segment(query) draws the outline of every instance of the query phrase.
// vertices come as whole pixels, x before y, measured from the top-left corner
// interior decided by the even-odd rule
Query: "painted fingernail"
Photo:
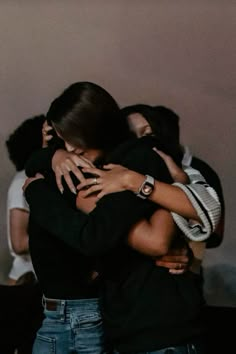
[[[64,190],[65,189],[61,188],[59,189],[61,194],[63,194]]]
[[[77,194],[76,191],[75,187],[74,189],[73,187],[72,192],[75,194]]]

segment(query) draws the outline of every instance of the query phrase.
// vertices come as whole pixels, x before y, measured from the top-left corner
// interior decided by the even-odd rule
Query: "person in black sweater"
[[[129,232],[133,225],[144,218],[149,218],[160,210],[159,206],[147,200],[139,199],[129,191],[108,195],[98,201],[95,209],[87,215],[81,211],[72,209],[57,190],[52,189],[41,174],[29,179],[25,185],[25,194],[30,207],[31,219],[50,233],[52,245],[57,238],[61,243],[61,249],[68,249],[68,253],[61,252],[61,265],[59,269],[66,268],[65,272],[69,275],[70,249],[88,256],[99,256],[99,271],[102,275],[101,306],[106,335],[120,353],[136,353],[146,351],[160,353],[173,347],[181,353],[190,352],[202,354],[204,326],[201,320],[201,314],[204,304],[197,280],[190,271],[178,276],[171,276],[166,269],[156,266],[151,258],[132,249],[127,244]],[[164,163],[152,149],[153,143],[152,139],[131,139],[126,120],[121,116],[117,104],[107,92],[95,84],[83,82],[71,85],[52,104],[47,114],[59,136],[64,140],[67,148],[91,160],[99,167],[108,162],[119,163],[138,172],[150,175],[163,182],[171,183],[172,179]],[[57,153],[48,150],[41,153],[37,171],[46,173]],[[61,279],[57,294],[52,284],[47,296],[68,299],[65,281]],[[162,225],[170,227],[172,233],[173,221],[165,214]],[[39,263],[32,230],[31,248],[35,248],[35,261]],[[59,312],[64,315],[66,301],[60,301]],[[57,306],[58,302],[47,300],[47,307]],[[45,279],[50,283],[54,275],[50,276],[45,273]],[[55,258],[49,257],[48,263],[53,263]],[[31,171],[29,166],[27,171],[30,176],[35,167]],[[70,296],[74,291],[72,281]],[[138,237],[145,239],[145,234]]]
[[[192,245],[196,250],[197,255],[195,268],[199,270],[204,252],[204,248],[214,248],[220,246],[223,240],[224,234],[224,226],[225,204],[221,182],[216,172],[204,161],[192,155],[187,147],[182,145],[180,142],[179,116],[172,110],[164,106],[151,106],[144,104],[137,104],[122,108],[122,113],[128,120],[131,130],[139,137],[145,135],[155,135],[159,140],[168,142],[168,146],[166,150],[169,156],[168,149],[172,148],[181,156],[183,168],[187,170],[191,167],[199,171],[203,176],[208,184],[213,187],[218,196],[221,207],[221,217],[217,226],[208,239],[201,246],[194,244]],[[172,175],[175,175],[175,179],[177,179],[178,170],[172,163]],[[170,165],[171,160],[168,156],[164,156],[165,161]],[[182,176],[180,178],[183,182]]]

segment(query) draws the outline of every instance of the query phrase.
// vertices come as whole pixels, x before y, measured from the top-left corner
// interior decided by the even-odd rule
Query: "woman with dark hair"
[[[52,234],[47,243],[61,243],[61,259],[57,263],[59,274],[70,274],[70,264],[72,257],[79,259],[83,254],[90,257],[99,257],[98,270],[102,277],[101,284],[101,305],[106,337],[120,353],[137,353],[145,351],[161,353],[170,348],[183,353],[203,353],[202,335],[204,330],[201,320],[201,311],[204,305],[195,277],[189,271],[177,277],[170,275],[166,269],[156,266],[151,258],[128,247],[128,235],[133,226],[144,218],[151,218],[157,212],[154,224],[159,226],[158,235],[169,245],[174,237],[179,238],[169,211],[163,210],[156,204],[150,202],[145,198],[153,192],[154,182],[153,178],[170,184],[172,180],[164,163],[152,149],[153,139],[149,137],[142,139],[131,139],[127,123],[113,98],[102,88],[92,83],[82,82],[71,85],[52,103],[47,115],[58,135],[63,140],[68,151],[73,151],[83,162],[89,161],[98,167],[110,162],[121,164],[135,171],[147,174],[147,182],[144,189],[139,191],[140,199],[128,191],[108,195],[97,202],[96,206],[89,214],[72,209],[56,189],[51,189],[43,175],[29,178],[25,184],[25,194],[31,209],[32,220]],[[36,347],[40,348],[39,340],[45,340],[58,348],[56,341],[63,341],[61,331],[70,338],[64,340],[65,349],[71,340],[72,334],[78,341],[72,350],[79,352],[79,343],[84,341],[84,336],[90,339],[90,353],[100,352],[92,349],[94,332],[89,334],[89,329],[96,329],[96,324],[84,326],[81,316],[81,309],[85,304],[87,317],[94,318],[87,311],[95,305],[97,314],[98,300],[85,294],[83,290],[85,283],[80,287],[71,280],[69,290],[65,283],[70,280],[58,278],[54,273],[54,287],[50,283],[50,277],[42,273],[42,261],[39,256],[36,238],[32,229],[30,245],[35,266],[45,286],[44,297],[46,320],[37,338]],[[27,170],[32,176],[36,171],[45,173],[45,166],[50,167],[51,161],[55,166],[62,151],[52,151],[48,160],[49,151],[44,150],[40,155],[41,159],[37,160],[38,154],[30,163]],[[155,255],[152,243],[147,240],[148,236],[139,230],[137,234],[137,242],[140,248],[145,248],[145,253]],[[48,263],[53,263],[57,256],[58,247],[53,254],[53,261],[49,256]],[[196,214],[189,202],[189,213],[197,218]],[[183,192],[179,189],[180,196],[188,201]],[[86,327],[88,337],[83,333]],[[44,253],[44,262],[48,255]],[[85,277],[88,282],[88,272]],[[94,183],[98,183],[95,176]],[[100,322],[96,314],[96,321]],[[62,253],[63,248],[67,253]],[[71,331],[72,321],[74,326]],[[49,335],[51,329],[53,334]]]

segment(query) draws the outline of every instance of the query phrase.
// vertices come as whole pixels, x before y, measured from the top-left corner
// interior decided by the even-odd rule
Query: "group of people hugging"
[[[102,87],[92,82],[76,82],[67,87],[50,105],[40,129],[42,148],[37,148],[27,160],[23,168],[25,173],[22,192],[29,208],[28,231],[29,251],[36,279],[41,289],[44,317],[33,344],[33,354],[66,353],[117,354],[162,354],[166,353],[187,354],[207,354],[206,333],[207,329],[204,320],[205,302],[203,290],[203,275],[201,263],[205,248],[219,246],[223,237],[224,203],[222,190],[218,176],[204,161],[192,156],[188,148],[180,144],[179,116],[167,107],[141,104],[120,108],[115,99]]]

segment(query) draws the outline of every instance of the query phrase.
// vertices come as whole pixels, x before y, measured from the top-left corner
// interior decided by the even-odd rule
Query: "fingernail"
[[[73,187],[72,192],[75,194],[77,194],[76,191],[75,187],[74,189]]]
[[[61,194],[63,194],[64,190],[65,189],[61,188],[59,189]]]

